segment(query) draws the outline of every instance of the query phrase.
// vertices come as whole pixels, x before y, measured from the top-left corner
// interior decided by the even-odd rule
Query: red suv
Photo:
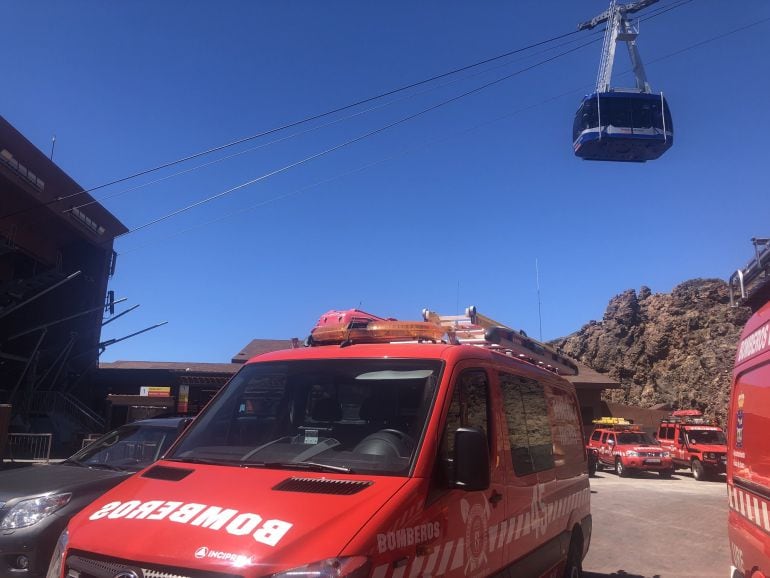
[[[597,468],[606,467],[614,469],[619,477],[628,477],[633,471],[649,471],[658,472],[661,477],[668,478],[673,474],[673,465],[669,452],[663,450],[657,442],[637,426],[626,424],[597,427],[591,436],[588,447],[589,452],[594,452],[597,458]]]

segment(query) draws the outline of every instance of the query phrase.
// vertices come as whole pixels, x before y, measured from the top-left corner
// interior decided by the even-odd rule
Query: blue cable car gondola
[[[656,94],[614,90],[616,91],[592,93],[584,98],[575,116],[573,128],[573,147],[576,156],[586,160],[594,160],[640,162],[657,159],[673,145],[673,126],[670,111],[666,101],[662,94]]]
[[[575,116],[573,127],[573,147],[575,155],[586,160],[641,162],[657,159],[673,145],[673,125],[669,107],[662,93],[656,95],[651,91],[636,44],[639,30],[628,22],[626,15],[641,10],[659,0],[640,0],[631,4],[618,4],[617,0],[611,0],[609,9],[591,20],[580,25],[579,30],[590,29],[603,22],[607,23],[595,93],[585,96]],[[610,83],[617,42],[626,42],[636,81],[636,89],[611,88]]]

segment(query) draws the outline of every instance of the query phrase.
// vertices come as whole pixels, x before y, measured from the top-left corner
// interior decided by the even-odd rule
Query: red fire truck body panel
[[[727,475],[729,508],[728,531],[733,561],[733,576],[742,578],[770,576],[770,439],[767,434],[770,430],[770,302],[753,315],[742,332],[737,351],[728,418],[728,448]]]
[[[137,567],[182,576],[202,572],[251,577],[277,575],[300,568],[293,576],[334,576],[404,578],[411,576],[487,576],[507,569],[523,576],[560,576],[570,559],[581,561],[591,540],[590,494],[577,400],[572,386],[564,379],[528,363],[480,346],[412,343],[310,347],[267,354],[252,359],[215,398],[160,462],[101,497],[70,522],[68,543],[62,538],[61,568],[52,563],[51,577],[89,565],[106,564],[114,576]],[[489,457],[489,484],[481,490],[465,489],[445,480],[448,456],[454,456],[455,473],[469,456],[453,445],[462,443],[461,430],[483,431],[476,422],[485,423]],[[296,426],[291,435],[236,453],[229,462],[221,456],[235,449],[212,442],[231,435],[230,427],[257,425],[250,412],[272,409]],[[401,436],[411,438],[412,456],[358,453],[360,445],[375,442],[387,450]],[[394,412],[377,432],[346,446],[344,437],[381,419],[390,407]],[[395,431],[401,417],[409,421],[409,436]],[[237,417],[225,422],[217,419],[231,405]],[[292,447],[294,459],[273,457]],[[376,404],[365,409],[368,394],[379,396]],[[266,421],[272,428],[286,427],[278,421]]]

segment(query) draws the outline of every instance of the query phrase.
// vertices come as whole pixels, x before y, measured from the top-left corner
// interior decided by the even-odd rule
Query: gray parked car
[[[161,456],[193,418],[160,418],[137,421],[120,427],[104,435],[60,464],[27,467],[0,472],[0,577],[36,578],[45,576],[56,541],[70,519],[93,500],[131,475],[149,465]]]

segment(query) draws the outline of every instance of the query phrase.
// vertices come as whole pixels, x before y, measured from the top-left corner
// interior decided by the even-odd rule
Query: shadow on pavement
[[[619,570],[610,574],[605,574],[597,572],[583,572],[583,578],[607,578],[611,576],[625,576],[625,578],[660,578],[660,574],[654,574],[651,576],[643,576],[640,574],[631,574],[623,570]]]

